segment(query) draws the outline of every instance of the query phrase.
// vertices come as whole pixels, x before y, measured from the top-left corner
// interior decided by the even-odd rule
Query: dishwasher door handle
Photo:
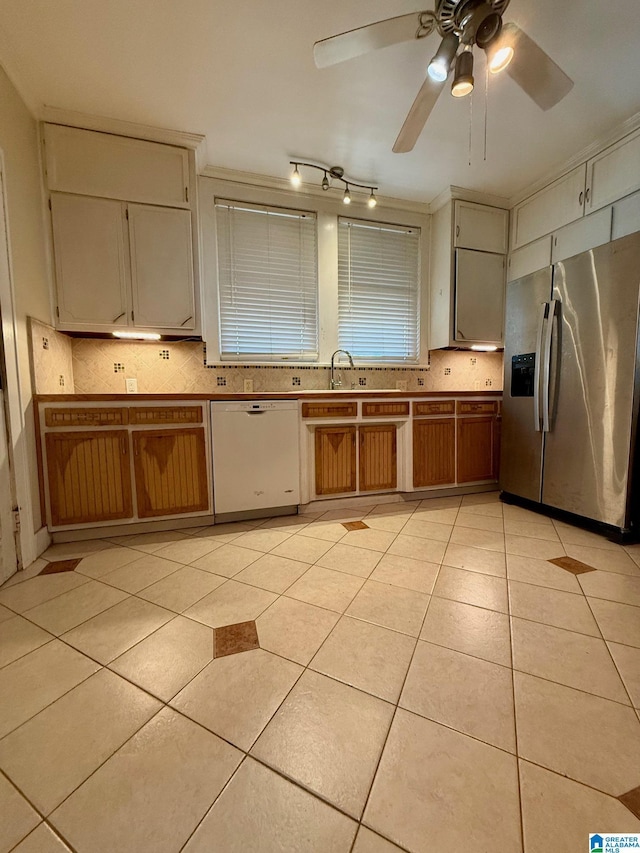
[[[248,410],[245,414],[252,415],[260,415],[265,414],[265,410]]]

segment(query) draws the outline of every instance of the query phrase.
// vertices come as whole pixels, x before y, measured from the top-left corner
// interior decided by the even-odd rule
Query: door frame
[[[5,159],[3,151],[0,147],[0,251],[6,252],[7,277],[0,275],[0,292],[1,332],[3,344],[6,376],[5,401],[9,451],[12,458],[15,483],[15,504],[19,509],[20,526],[16,536],[17,564],[18,570],[31,564],[38,557],[31,494],[31,480],[28,453],[24,398],[21,387],[18,348],[18,338],[15,305],[15,293],[7,196]]]

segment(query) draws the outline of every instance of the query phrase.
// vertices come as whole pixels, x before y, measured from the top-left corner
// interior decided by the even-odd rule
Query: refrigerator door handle
[[[542,371],[542,432],[550,432],[550,380],[551,352],[555,319],[558,300],[551,300],[548,304],[549,308],[545,326],[545,330],[543,346]]]
[[[545,321],[548,309],[548,303],[545,302],[540,305],[536,343],[535,363],[534,372],[534,427],[537,432],[541,431],[540,385],[541,373],[541,364],[543,333],[545,328]]]

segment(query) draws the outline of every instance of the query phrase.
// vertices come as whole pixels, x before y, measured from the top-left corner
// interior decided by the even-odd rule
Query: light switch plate
[[[243,382],[243,387],[244,393],[253,393],[254,389],[254,383],[253,379],[245,379]]]
[[[137,378],[128,378],[125,380],[126,386],[126,394],[133,394],[137,393],[138,389],[137,384]]]

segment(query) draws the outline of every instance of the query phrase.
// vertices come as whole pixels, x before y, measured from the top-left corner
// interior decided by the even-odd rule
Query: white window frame
[[[200,234],[203,269],[201,288],[203,311],[203,338],[206,343],[207,363],[228,366],[236,362],[220,359],[219,320],[217,286],[217,263],[215,198],[233,199],[244,203],[288,208],[315,213],[317,222],[319,350],[319,361],[310,363],[290,360],[262,362],[237,361],[244,366],[302,365],[324,367],[330,364],[332,354],[338,347],[338,217],[346,215],[340,194],[297,191],[228,180],[204,175],[198,178]],[[426,205],[385,201],[371,211],[366,205],[367,195],[359,196],[352,192],[352,208],[356,218],[378,223],[383,219],[390,224],[420,228],[421,234],[420,257],[421,278],[420,287],[420,354],[418,363],[388,362],[389,367],[409,369],[429,364],[428,344],[429,314],[429,270],[430,218]],[[358,367],[385,367],[387,362],[359,360]]]

